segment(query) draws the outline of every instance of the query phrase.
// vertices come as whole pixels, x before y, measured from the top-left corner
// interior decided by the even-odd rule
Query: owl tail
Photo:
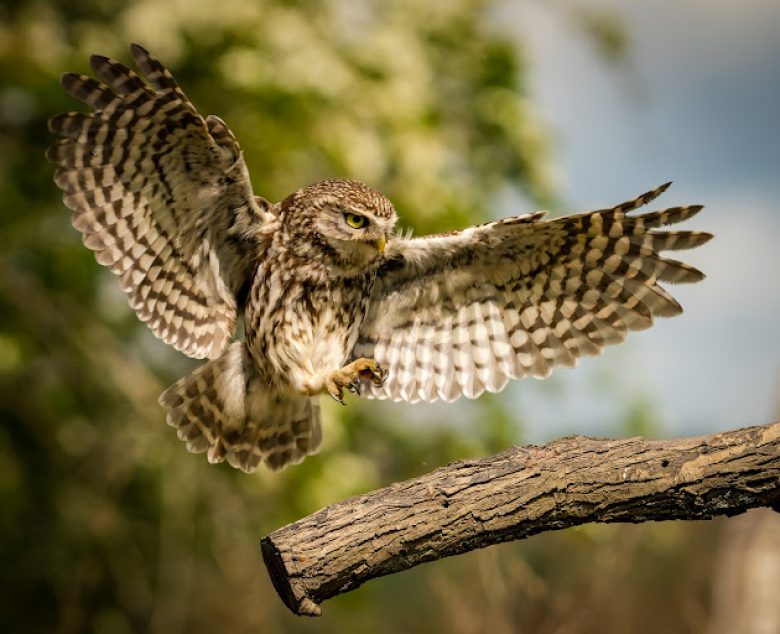
[[[260,378],[255,364],[243,342],[237,342],[230,345],[221,356],[204,364],[168,388],[160,397],[159,402],[167,411],[166,421],[177,430],[177,434],[191,452],[198,453],[206,451],[209,462],[215,463],[227,460],[229,464],[246,472],[253,472],[263,460],[272,470],[278,470],[291,463],[297,463],[318,449],[322,438],[318,399],[272,389]]]

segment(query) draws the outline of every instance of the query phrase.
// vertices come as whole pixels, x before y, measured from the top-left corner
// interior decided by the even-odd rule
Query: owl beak
[[[382,237],[375,241],[375,245],[377,249],[380,254],[384,253],[385,248],[386,244],[386,240],[385,237]]]

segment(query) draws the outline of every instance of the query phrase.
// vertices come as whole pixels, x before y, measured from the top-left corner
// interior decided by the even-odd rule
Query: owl
[[[53,116],[48,127],[63,138],[48,149],[47,158],[58,165],[54,177],[86,246],[116,275],[135,312],[159,338],[190,357],[209,360],[160,395],[167,419],[190,450],[252,473],[262,462],[275,471],[318,450],[322,438],[319,395],[327,394],[342,404],[345,391],[369,398],[414,402],[448,401],[502,390],[510,379],[548,376],[555,366],[573,367],[582,356],[599,354],[606,345],[622,342],[630,331],[648,328],[656,317],[677,315],[682,307],[659,283],[697,282],[704,276],[697,270],[660,252],[700,246],[712,237],[704,232],[660,230],[694,216],[702,206],[685,206],[633,214],[664,191],[668,184],[614,207],[547,220],[540,211],[447,233],[413,238],[396,232],[396,213],[390,200],[367,185],[352,180],[326,180],[303,188],[276,204],[254,195],[239,143],[221,118],[200,116],[167,69],[142,47],[133,44],[131,54],[142,75],[107,57],[93,56],[90,64],[98,80],[71,72],[62,76],[64,91],[93,110]],[[234,340],[238,318],[244,319],[245,338]]]

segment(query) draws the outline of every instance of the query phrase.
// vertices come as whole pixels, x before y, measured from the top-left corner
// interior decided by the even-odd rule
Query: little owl
[[[345,389],[359,395],[412,402],[475,398],[485,391],[498,392],[512,378],[547,377],[554,366],[574,366],[580,356],[599,354],[605,345],[622,341],[629,331],[649,328],[655,316],[677,315],[682,309],[658,282],[696,282],[704,276],[691,266],[658,255],[661,251],[697,247],[711,238],[706,232],[657,230],[692,217],[701,206],[676,207],[642,214],[629,214],[662,194],[668,184],[615,207],[545,221],[540,211],[444,234],[412,238],[395,233],[396,213],[389,199],[361,182],[331,179],[306,187],[273,204],[254,195],[239,145],[226,124],[216,116],[201,117],[167,69],[140,46],[132,45],[131,54],[147,81],[119,62],[93,55],[90,66],[101,81],[70,72],[61,78],[65,91],[95,111],[53,116],[49,129],[66,137],[48,149],[47,157],[59,166],[54,177],[86,246],[117,275],[133,309],[159,338],[191,357],[210,359],[160,395],[168,420],[193,453],[206,451],[210,463],[224,460],[249,473],[262,462],[277,470],[318,450],[322,437],[318,397],[325,392],[341,403]],[[244,314],[245,340],[231,342],[239,314]]]

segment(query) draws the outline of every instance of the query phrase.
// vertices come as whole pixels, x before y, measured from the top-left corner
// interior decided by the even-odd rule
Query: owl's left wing
[[[93,108],[94,113],[73,112],[51,118],[49,128],[65,138],[48,148],[47,157],[58,165],[54,180],[63,191],[65,204],[73,210],[72,221],[99,262],[117,275],[133,309],[158,337],[189,356],[198,358],[219,356],[233,334],[240,296],[254,262],[253,252],[276,225],[272,208],[253,195],[245,162],[234,135],[218,117],[202,117],[177,84],[170,72],[143,48],[133,44],[130,51],[144,78],[121,63],[98,55],[89,60],[99,80],[69,72],[61,78],[66,93]]]
[[[661,256],[660,251],[692,248],[706,243],[712,235],[693,231],[656,231],[660,227],[686,220],[701,210],[701,206],[676,207],[637,215],[627,214],[662,194],[669,184],[613,208],[543,221],[543,212],[510,218],[448,234],[390,241],[352,357],[374,357],[389,373],[384,386],[363,385],[365,396],[407,401],[453,400],[463,395],[473,399],[486,390],[496,393],[512,378],[548,376],[554,366],[573,367],[580,356],[600,354],[604,346],[622,341],[629,331],[648,328],[656,316],[673,316],[683,311],[678,303],[658,283],[696,282],[704,276],[693,267]]]

